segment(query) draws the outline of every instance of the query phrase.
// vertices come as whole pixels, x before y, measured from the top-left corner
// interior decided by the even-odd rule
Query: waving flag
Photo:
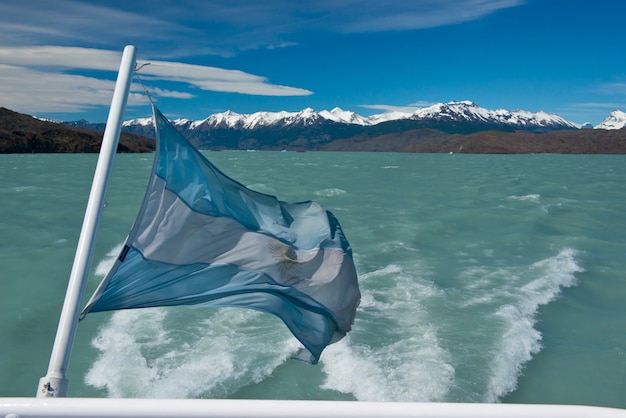
[[[212,164],[179,133],[153,105],[157,142],[154,166],[142,207],[119,257],[86,306],[82,313],[162,306],[195,305],[250,308],[274,314],[281,319],[305,348],[299,357],[315,364],[325,347],[343,337],[351,328],[360,296],[351,249],[336,218],[315,202],[286,203],[272,196],[253,191],[225,175]]]

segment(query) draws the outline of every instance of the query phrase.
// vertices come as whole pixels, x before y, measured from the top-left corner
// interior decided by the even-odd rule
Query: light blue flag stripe
[[[154,106],[157,137],[157,148],[153,171],[141,209],[120,256],[82,313],[135,308],[183,305],[222,306],[251,308],[278,315],[305,348],[301,357],[316,364],[325,346],[343,337],[351,328],[360,296],[351,249],[335,217],[315,202],[285,203],[271,196],[252,191],[223,174],[181,136]]]

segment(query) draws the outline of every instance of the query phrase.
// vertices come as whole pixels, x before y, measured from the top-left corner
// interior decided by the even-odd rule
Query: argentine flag
[[[154,166],[141,209],[119,257],[84,309],[82,315],[92,312],[164,306],[189,305],[251,308],[277,315],[305,348],[298,357],[315,364],[326,346],[341,339],[351,328],[360,298],[357,276],[350,247],[336,218],[315,202],[286,203],[272,196],[253,191],[227,176],[214,166],[175,129],[157,108],[153,106],[157,143]]]

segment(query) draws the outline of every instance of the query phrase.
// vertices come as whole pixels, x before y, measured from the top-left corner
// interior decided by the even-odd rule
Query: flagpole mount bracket
[[[67,391],[69,383],[69,380],[65,378],[53,377],[44,377],[40,379],[39,386],[36,396],[40,398],[53,397],[62,397],[66,396]]]

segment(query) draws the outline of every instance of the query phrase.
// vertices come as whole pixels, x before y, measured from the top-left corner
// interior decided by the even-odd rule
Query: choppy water
[[[313,399],[552,403],[590,404],[626,408],[626,156],[504,155],[447,155],[372,153],[315,153],[225,152],[206,154],[220,169],[248,186],[287,201],[317,200],[338,217],[353,247],[363,296],[353,330],[346,339],[326,349],[317,367],[288,359],[298,346],[282,323],[272,316],[248,310],[192,308],[154,309],[91,315],[80,325],[70,367],[70,396]],[[96,161],[94,155],[0,155],[0,396],[33,396],[39,378],[45,374]],[[99,282],[132,224],[142,198],[152,162],[152,155],[117,155],[86,298]]]

